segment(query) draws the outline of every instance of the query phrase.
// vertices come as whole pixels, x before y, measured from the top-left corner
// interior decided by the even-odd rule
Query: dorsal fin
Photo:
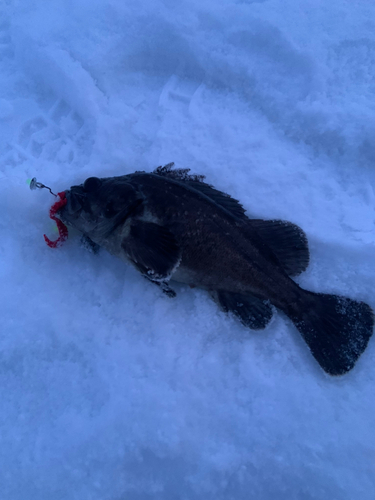
[[[235,217],[243,220],[247,220],[244,209],[240,203],[229,195],[214,188],[210,185],[204,182],[205,176],[203,175],[189,175],[190,169],[173,169],[174,163],[170,163],[164,166],[160,166],[152,172],[152,173],[162,176],[168,177],[175,180],[180,181],[207,196],[217,204],[229,212]]]
[[[281,220],[266,220],[252,219],[247,221],[245,225],[255,230],[263,241],[272,251],[285,271],[290,276],[296,276],[303,272],[307,267],[309,263],[309,255],[308,242],[305,234],[299,226],[289,222]]]
[[[191,169],[187,168],[181,169],[174,169],[174,161],[163,166],[158,166],[152,173],[163,176],[171,178],[175,180],[184,181],[193,181],[200,182],[204,180],[206,176],[202,175],[189,174]]]
[[[201,192],[211,199],[217,204],[221,206],[237,218],[244,220],[248,219],[245,214],[245,210],[239,202],[239,201],[233,198],[229,195],[214,188],[208,184],[201,182],[187,181],[188,185]]]

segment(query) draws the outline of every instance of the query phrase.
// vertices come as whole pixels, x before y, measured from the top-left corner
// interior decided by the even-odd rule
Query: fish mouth
[[[70,223],[74,220],[78,219],[83,209],[83,204],[85,196],[84,194],[77,193],[70,190],[65,190],[65,197],[67,201],[66,204],[61,207],[57,212],[57,214],[61,220],[65,223]]]

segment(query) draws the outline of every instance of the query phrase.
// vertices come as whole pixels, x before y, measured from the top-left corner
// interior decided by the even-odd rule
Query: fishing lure
[[[58,240],[50,240],[44,233],[44,239],[47,245],[51,248],[56,248],[62,244],[68,237],[68,230],[65,224],[58,218],[56,216],[57,211],[65,205],[66,205],[67,201],[65,194],[65,191],[56,194],[52,192],[51,188],[37,181],[35,177],[29,181],[29,186],[31,190],[40,189],[44,188],[49,190],[52,195],[59,199],[54,203],[50,209],[49,214],[50,218],[55,221],[59,234]]]

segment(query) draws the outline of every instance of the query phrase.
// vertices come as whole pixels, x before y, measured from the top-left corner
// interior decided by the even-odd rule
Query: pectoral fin
[[[122,247],[128,257],[139,271],[146,276],[152,281],[161,281],[168,280],[175,267],[179,264],[181,257],[181,252],[178,244],[173,234],[165,227],[155,223],[136,220],[131,226],[129,234],[122,242]]]
[[[82,235],[81,240],[81,245],[86,249],[91,252],[95,254],[98,254],[100,250],[100,246],[92,240],[87,236],[86,235]]]
[[[144,277],[150,281],[155,284],[161,289],[164,294],[170,298],[172,298],[176,297],[176,293],[169,285],[166,281],[157,281],[150,279],[147,275],[143,275]]]

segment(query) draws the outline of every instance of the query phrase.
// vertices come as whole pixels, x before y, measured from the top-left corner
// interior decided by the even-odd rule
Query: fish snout
[[[71,189],[65,191],[66,204],[58,210],[58,216],[63,220],[67,222],[78,217],[83,207],[84,195],[74,191]]]

